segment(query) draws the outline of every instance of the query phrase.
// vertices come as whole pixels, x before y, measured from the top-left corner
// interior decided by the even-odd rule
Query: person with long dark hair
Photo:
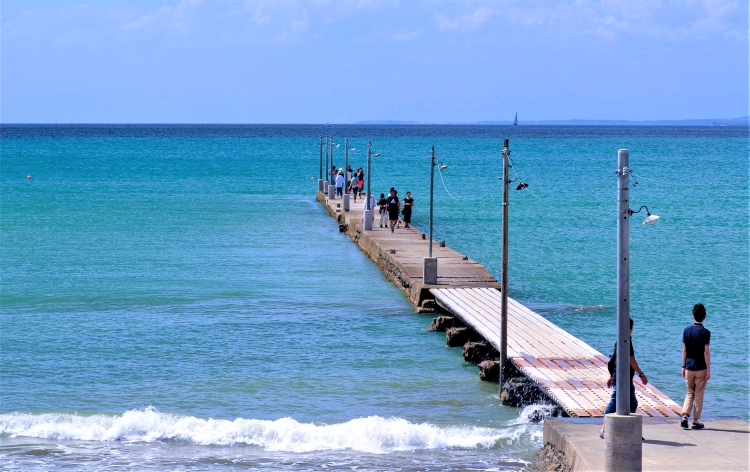
[[[414,201],[411,197],[411,193],[407,191],[406,197],[403,201],[403,208],[402,212],[403,216],[403,220],[405,224],[405,229],[410,229],[411,218]]]
[[[387,209],[389,217],[389,221],[391,233],[394,233],[394,229],[399,219],[398,215],[400,211],[400,202],[396,194],[396,190],[391,187],[390,195],[387,199]]]

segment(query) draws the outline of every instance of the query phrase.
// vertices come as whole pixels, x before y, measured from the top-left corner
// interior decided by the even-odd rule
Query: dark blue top
[[[687,370],[696,371],[707,369],[704,352],[705,352],[705,346],[710,344],[710,331],[698,324],[694,324],[685,328],[683,335],[683,340],[687,353],[685,367]]]

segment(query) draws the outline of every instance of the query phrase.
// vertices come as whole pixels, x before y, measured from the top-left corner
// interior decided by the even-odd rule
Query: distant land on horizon
[[[615,126],[750,126],[750,115],[731,119],[697,119],[675,120],[643,120],[639,121],[627,120],[583,120],[579,119],[559,120],[519,120],[519,125],[569,125],[580,126],[584,125]],[[351,123],[357,125],[433,125],[437,124],[454,125],[513,125],[513,120],[499,121],[490,120],[473,122],[429,122],[386,120],[370,120]]]

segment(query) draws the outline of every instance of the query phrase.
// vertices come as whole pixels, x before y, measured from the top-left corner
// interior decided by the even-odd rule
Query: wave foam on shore
[[[498,442],[512,441],[527,432],[524,424],[508,428],[493,428],[466,426],[437,426],[430,423],[413,423],[401,418],[384,418],[375,416],[353,419],[343,423],[324,425],[301,423],[291,418],[264,420],[239,418],[234,420],[208,419],[159,411],[150,407],[142,410],[130,410],[120,415],[83,415],[56,413],[33,414],[16,412],[0,415],[0,434],[15,437],[29,437],[66,440],[109,441],[121,440],[151,442],[165,440],[180,440],[202,445],[254,445],[270,451],[307,452],[329,450],[351,450],[374,453],[427,449],[470,448],[494,448]]]

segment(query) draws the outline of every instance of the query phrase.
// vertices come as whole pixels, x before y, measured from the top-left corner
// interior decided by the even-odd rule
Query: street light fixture
[[[646,210],[647,218],[643,221],[643,225],[655,223],[659,218],[660,220],[660,216],[651,214],[646,206],[641,206],[638,211],[629,210],[630,214],[631,215],[639,212],[644,209]]]

